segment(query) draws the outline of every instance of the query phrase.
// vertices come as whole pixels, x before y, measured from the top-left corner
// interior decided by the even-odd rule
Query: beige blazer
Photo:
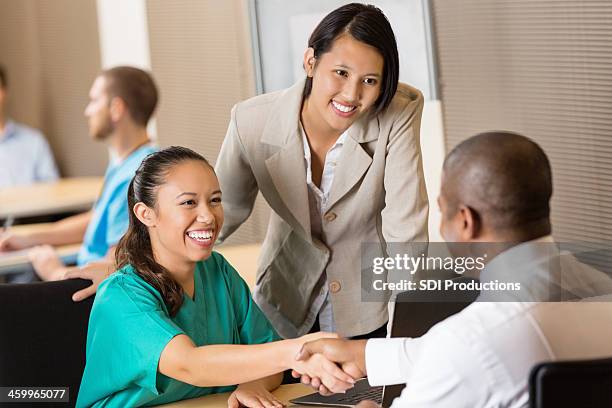
[[[361,275],[370,273],[367,265],[361,266],[361,243],[371,243],[383,255],[389,254],[387,242],[427,242],[428,203],[423,174],[419,135],[423,98],[417,89],[401,83],[391,105],[382,113],[376,116],[363,117],[351,126],[338,162],[322,227],[323,242],[312,238],[302,133],[299,123],[304,80],[287,89],[254,97],[238,104],[232,109],[229,127],[215,168],[222,189],[225,223],[220,234],[221,242],[237,229],[250,215],[259,189],[273,210],[259,260],[254,299],[282,337],[295,337],[308,332],[319,313],[311,305],[318,294],[329,290],[337,331],[344,336],[353,336],[371,332],[388,321],[386,301],[362,302]],[[322,287],[321,277],[326,272],[328,286]]]

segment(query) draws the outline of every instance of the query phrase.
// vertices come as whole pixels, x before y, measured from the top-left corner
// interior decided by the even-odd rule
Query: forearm
[[[191,384],[198,386],[222,386],[246,383],[274,375],[292,367],[298,348],[294,340],[284,340],[276,342],[257,345],[214,345],[192,348],[186,359],[188,363],[187,374]]]
[[[82,242],[88,225],[91,219],[92,213],[91,211],[73,216],[72,216],[52,224],[49,229],[42,231],[30,234],[29,237],[35,245],[40,245],[45,244],[57,246],[62,245],[76,244]]]

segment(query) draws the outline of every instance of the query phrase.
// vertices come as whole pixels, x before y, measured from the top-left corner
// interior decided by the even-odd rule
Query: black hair
[[[153,253],[148,229],[136,216],[133,210],[136,203],[141,202],[151,208],[155,208],[157,200],[157,191],[160,186],[165,183],[168,172],[177,165],[186,161],[198,161],[210,167],[209,163],[204,157],[190,149],[178,146],[172,146],[151,154],[143,160],[130,183],[128,190],[129,226],[127,232],[119,241],[115,254],[118,269],[130,264],[142,278],[160,292],[169,311],[171,316],[176,315],[183,302],[183,289],[166,269],[155,261]]]
[[[399,55],[395,36],[388,20],[381,10],[375,6],[357,3],[350,3],[339,8],[326,15],[313,31],[308,41],[308,47],[313,48],[315,59],[330,50],[335,40],[344,33],[348,34],[355,39],[377,49],[382,56],[384,62],[380,95],[374,105],[374,113],[380,113],[390,104],[396,92],[399,78]],[[304,99],[310,95],[312,88],[312,78],[307,78],[303,94]]]
[[[517,133],[505,131],[493,131],[476,135],[460,143],[448,154],[443,166],[444,179],[443,192],[450,212],[455,212],[458,204],[467,205],[480,213],[496,230],[511,230],[516,231],[537,230],[550,234],[550,201],[553,191],[552,173],[550,163],[543,149],[536,143],[530,139]]]

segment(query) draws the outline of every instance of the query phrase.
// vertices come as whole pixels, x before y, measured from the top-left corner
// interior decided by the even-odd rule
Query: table
[[[0,253],[0,276],[12,273],[21,273],[33,270],[27,255],[30,249],[26,249],[12,252]],[[64,263],[69,264],[74,264],[80,248],[80,244],[74,244],[57,247],[56,249],[57,253]],[[12,227],[11,231],[17,234],[24,234],[43,230],[48,228],[53,224],[49,223],[36,224],[20,225]]]
[[[261,244],[243,244],[245,245],[225,246],[216,247],[215,250],[223,255],[234,267],[246,282],[251,290],[254,289],[256,277],[257,261],[259,255]],[[11,273],[18,273],[31,270],[31,265],[27,256],[28,250],[23,250],[14,252],[0,253],[0,275],[5,275]],[[75,244],[71,245],[61,246],[56,248],[58,254],[64,263],[71,264],[76,262],[76,257],[80,248],[80,244]],[[42,223],[40,224],[19,225],[11,228],[12,231],[18,234],[23,234],[43,230],[50,227],[50,223]]]
[[[103,181],[103,177],[81,177],[77,178],[66,178],[50,183],[38,183],[30,185],[0,189],[0,220],[11,216],[18,218],[57,214],[89,210],[101,192]]]
[[[162,405],[159,407],[170,408],[227,408],[227,400],[230,394],[231,393],[221,393],[219,394],[214,394],[203,397]],[[303,396],[314,392],[310,387],[300,384],[285,384],[287,385],[282,385],[276,390],[273,393],[280,401],[289,406],[289,400]]]

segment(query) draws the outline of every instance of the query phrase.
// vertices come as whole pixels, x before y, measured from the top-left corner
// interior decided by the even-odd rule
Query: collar
[[[488,263],[482,271],[481,276],[481,281],[491,280],[495,277],[500,277],[505,276],[510,271],[526,268],[530,265],[534,265],[546,260],[550,260],[554,256],[559,255],[559,250],[552,236],[548,235],[536,239],[519,244],[501,253]]]
[[[304,151],[304,157],[307,161],[310,167],[311,159],[311,153],[305,131],[304,130],[300,123],[300,128],[302,135],[302,139]],[[333,146],[329,149],[328,153],[335,149],[340,147],[344,145],[346,139],[349,133],[350,128],[349,128],[339,136]]]

